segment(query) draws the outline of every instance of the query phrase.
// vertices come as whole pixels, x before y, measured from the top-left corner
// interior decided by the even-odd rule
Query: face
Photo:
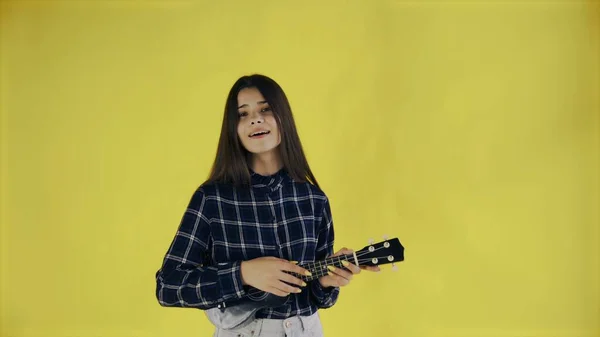
[[[240,91],[238,95],[238,111],[239,119],[237,129],[238,136],[243,146],[250,152],[254,154],[262,154],[275,151],[281,141],[279,132],[275,117],[268,103],[258,89],[254,88],[247,88]]]

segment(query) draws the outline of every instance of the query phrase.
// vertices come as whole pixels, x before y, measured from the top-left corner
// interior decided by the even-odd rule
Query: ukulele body
[[[215,308],[212,308],[205,311],[206,315],[213,325],[222,329],[231,329],[243,327],[249,323],[255,318],[255,314],[261,309],[282,306],[289,300],[290,296],[281,297],[273,294],[261,291],[257,293],[255,288],[251,295],[247,295],[238,300],[228,302],[224,305],[222,304]]]

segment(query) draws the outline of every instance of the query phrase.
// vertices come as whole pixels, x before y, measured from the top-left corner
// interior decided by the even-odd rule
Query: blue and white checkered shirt
[[[333,254],[334,233],[330,205],[326,196],[321,190],[312,184],[296,182],[283,169],[272,176],[264,176],[252,172],[252,188],[237,189],[229,185],[217,184],[204,184],[197,189],[191,199],[174,238],[166,254],[161,268],[156,273],[156,295],[160,305],[174,307],[193,307],[204,310],[212,308],[223,302],[239,299],[247,293],[248,287],[242,286],[240,267],[241,261],[266,256],[272,256],[301,263],[321,260]],[[323,288],[318,281],[314,280],[298,294],[291,294],[293,300],[280,307],[260,310],[256,317],[282,319],[296,315],[311,315],[319,309],[333,306],[339,294],[339,288]]]

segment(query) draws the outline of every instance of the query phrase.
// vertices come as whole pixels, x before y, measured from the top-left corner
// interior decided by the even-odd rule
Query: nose
[[[263,116],[262,118],[261,114],[253,114],[253,116],[251,118],[251,125],[259,124],[263,122]]]

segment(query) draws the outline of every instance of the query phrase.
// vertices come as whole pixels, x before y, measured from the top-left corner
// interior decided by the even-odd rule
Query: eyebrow
[[[259,101],[256,103],[261,104],[266,104],[269,102],[265,101]],[[238,109],[245,107],[249,106],[247,105],[249,104],[244,104],[240,106],[239,105]]]

